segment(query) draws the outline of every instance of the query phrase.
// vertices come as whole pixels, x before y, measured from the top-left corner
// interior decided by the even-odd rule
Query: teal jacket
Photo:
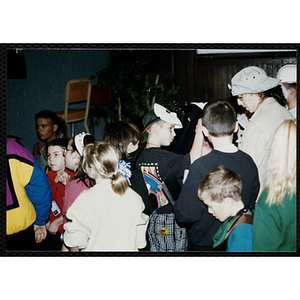
[[[252,250],[253,227],[252,224],[244,223],[240,224],[233,228],[226,241],[225,242],[225,237],[228,229],[235,220],[236,220],[237,216],[234,216],[224,221],[219,229],[213,237],[214,243],[213,247],[218,249],[222,243],[227,242],[227,247],[219,248],[228,252],[251,252]],[[250,216],[251,214],[250,210],[249,212]]]
[[[258,251],[273,252],[277,251],[282,252],[296,252],[296,192],[291,198],[288,194],[284,197],[282,205],[274,204],[270,206],[265,203],[267,196],[267,190],[265,189],[260,196],[255,209],[253,228],[253,251]]]

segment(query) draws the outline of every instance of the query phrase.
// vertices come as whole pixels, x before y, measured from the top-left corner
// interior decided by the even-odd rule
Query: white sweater
[[[64,226],[65,231],[64,236],[64,241],[67,246],[72,247],[76,246],[85,251],[135,251],[146,246],[146,242],[145,235],[149,217],[143,213],[144,208],[144,204],[140,196],[129,187],[123,196],[121,196],[113,192],[110,184],[98,184],[88,190],[82,192],[67,211],[67,218],[72,221],[67,223]]]

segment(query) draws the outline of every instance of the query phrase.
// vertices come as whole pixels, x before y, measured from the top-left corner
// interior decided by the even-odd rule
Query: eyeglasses
[[[242,95],[238,95],[237,98],[237,99],[242,101],[243,99],[243,93]]]

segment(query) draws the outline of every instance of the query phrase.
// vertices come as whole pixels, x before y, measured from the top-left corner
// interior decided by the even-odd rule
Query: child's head
[[[182,124],[175,113],[170,111],[164,107],[156,103],[154,105],[154,109],[148,112],[143,118],[144,129],[143,134],[143,142],[146,142],[148,138],[148,134],[151,135],[155,135],[160,140],[160,144],[164,146],[168,146],[172,142],[175,135],[174,129],[182,128]]]
[[[74,171],[78,168],[82,155],[84,146],[85,146],[90,143],[94,143],[96,141],[94,137],[92,135],[83,132],[83,133],[78,134],[73,138],[70,139],[68,144],[67,147],[65,155],[65,163],[67,168]]]
[[[126,179],[118,170],[119,163],[121,158],[121,152],[114,147],[110,144],[106,142],[96,142],[86,146],[83,151],[83,156],[82,167],[89,177],[96,180],[97,183],[97,178],[106,179],[111,179],[114,192],[121,195],[124,194],[128,186],[128,183]]]
[[[68,139],[58,138],[60,139],[55,139],[49,142],[47,150],[48,164],[52,171],[57,172],[64,170],[65,166],[65,152],[67,148],[68,143]]]
[[[239,207],[243,204],[241,199],[242,187],[242,183],[240,177],[234,172],[221,166],[214,169],[207,174],[203,179],[199,186],[198,191],[198,196],[201,201],[208,207],[208,212],[218,219],[222,222],[226,220],[228,217],[233,216],[239,211]]]
[[[129,122],[122,121],[111,123],[106,126],[102,133],[102,140],[111,144],[120,151],[122,155],[122,159],[129,158],[130,160],[130,154],[137,150],[140,142],[142,138],[141,130],[134,124]]]
[[[202,124],[207,130],[209,135],[215,137],[219,137],[230,136],[234,133],[237,128],[236,113],[234,107],[226,100],[214,100],[216,101],[211,101],[207,103],[203,110]]]

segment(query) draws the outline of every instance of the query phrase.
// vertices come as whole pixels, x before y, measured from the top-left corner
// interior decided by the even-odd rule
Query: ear
[[[55,124],[53,126],[53,130],[55,133],[58,129],[58,126],[59,125]]]
[[[203,134],[207,137],[209,136],[209,133],[206,127],[202,125],[202,130]]]
[[[238,121],[236,121],[235,126],[234,132],[237,132],[239,129],[239,125]]]
[[[231,197],[227,197],[223,199],[223,201],[228,207],[232,207],[234,203],[234,199],[231,198]]]
[[[294,95],[296,93],[296,89],[293,87],[292,86],[289,90],[290,95]]]

